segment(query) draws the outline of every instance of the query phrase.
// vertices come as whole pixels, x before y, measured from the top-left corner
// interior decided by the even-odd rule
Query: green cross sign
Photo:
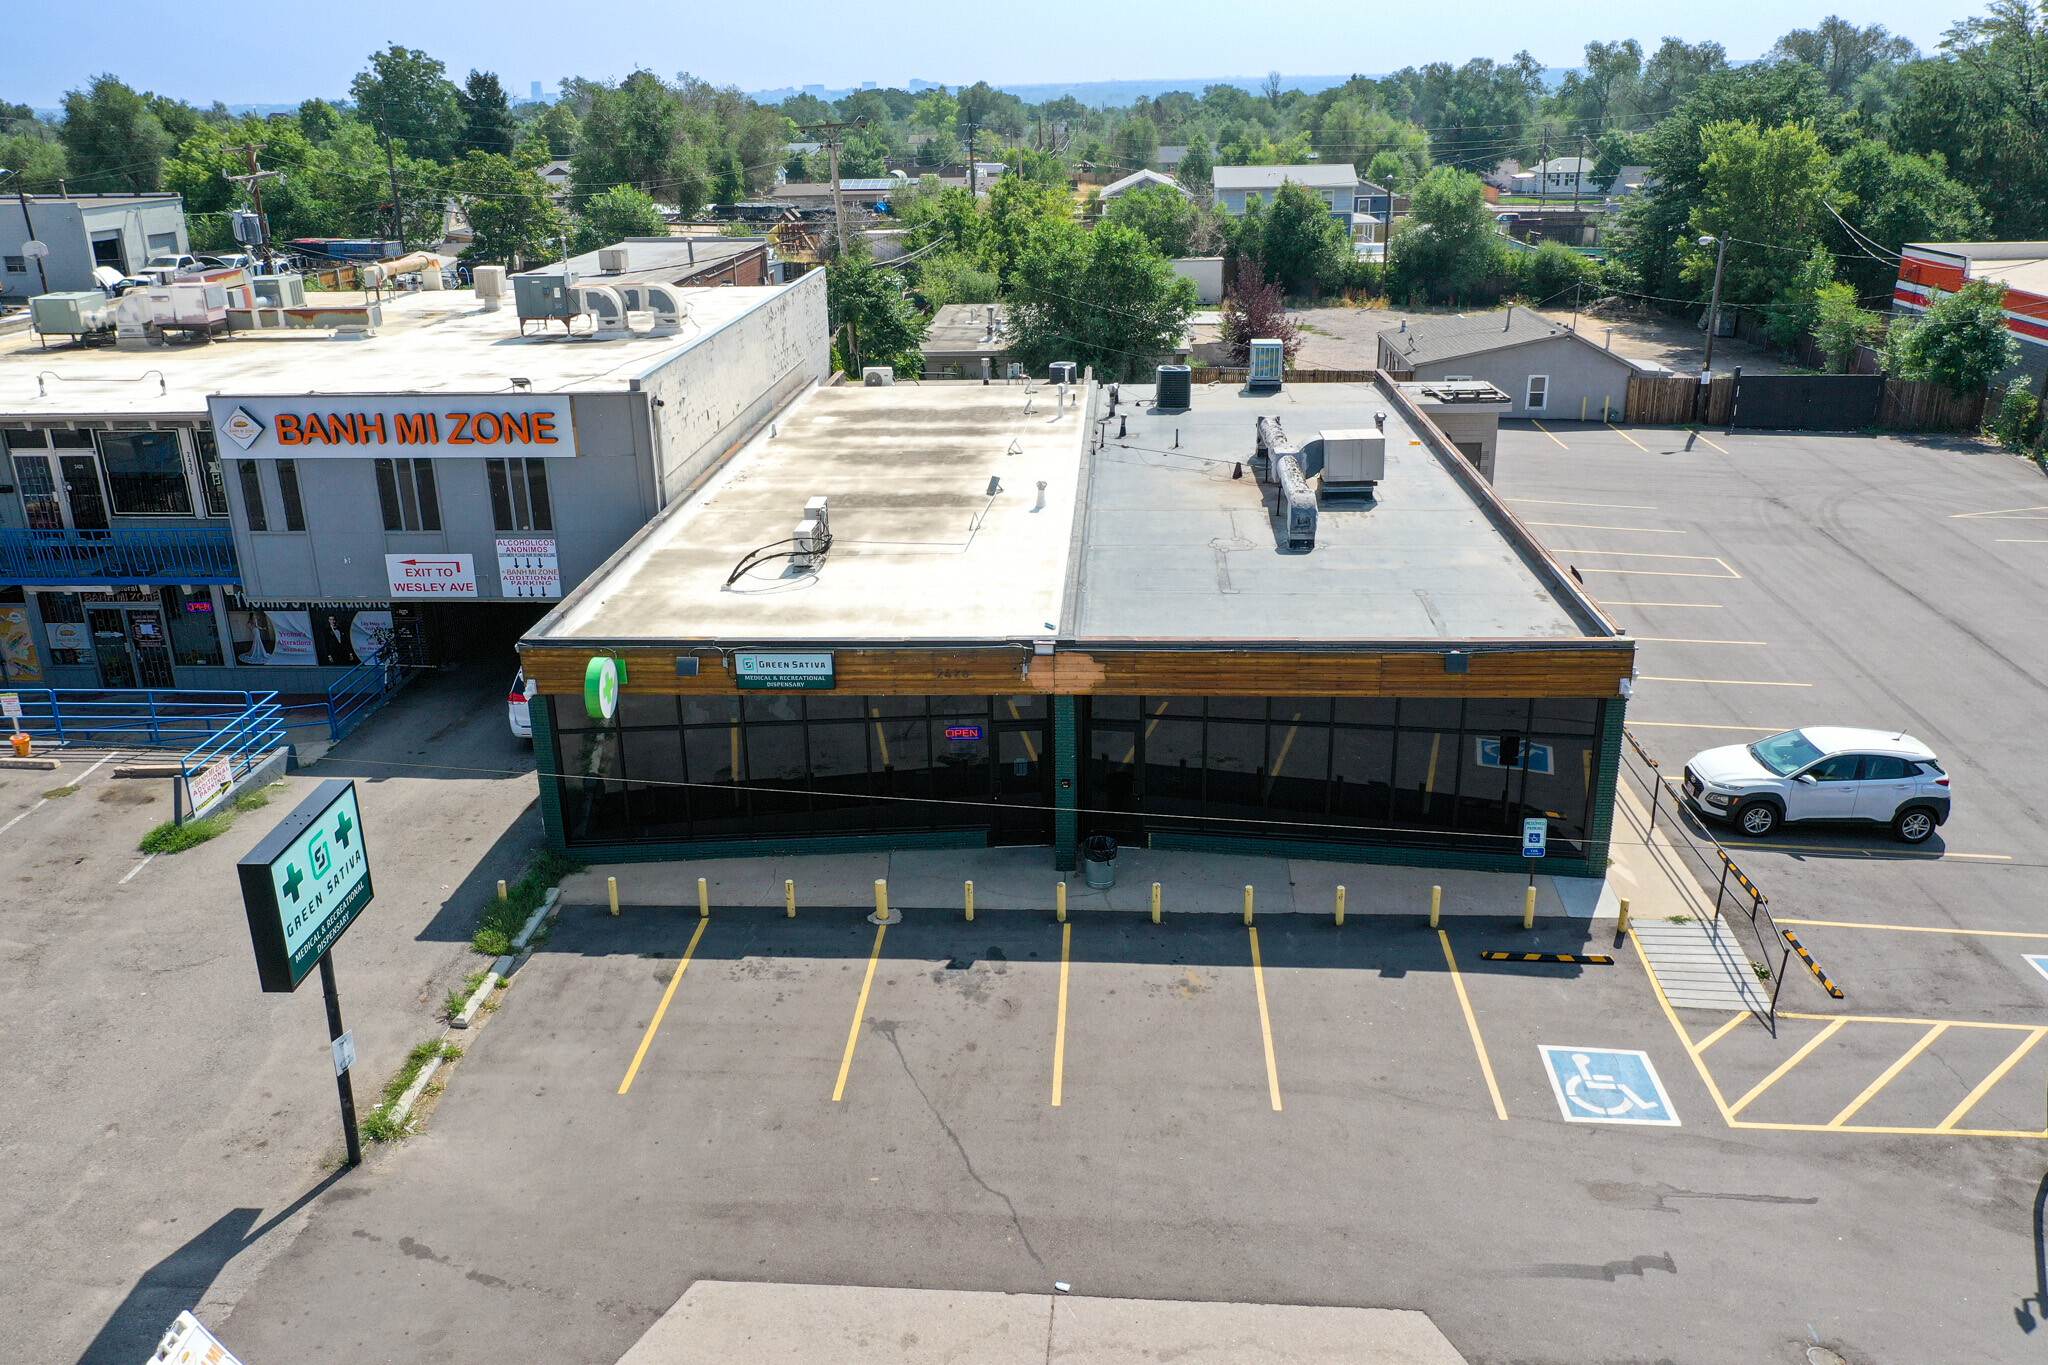
[[[330,949],[374,895],[354,782],[341,779],[325,781],[237,866],[264,990],[292,991]]]

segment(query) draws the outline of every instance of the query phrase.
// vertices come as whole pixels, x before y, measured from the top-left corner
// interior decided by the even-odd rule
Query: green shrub
[[[510,952],[512,939],[545,898],[547,890],[571,873],[583,870],[584,864],[544,849],[535,857],[519,880],[509,886],[506,898],[501,901],[494,897],[485,905],[471,944],[476,952],[494,957]]]
[[[2040,424],[2040,401],[2032,391],[2029,377],[2020,377],[2011,382],[2006,388],[1991,425],[1991,433],[2005,450],[2016,453],[2025,452],[2033,445]]]
[[[153,854],[179,852],[211,840],[231,828],[238,814],[266,806],[271,798],[267,790],[258,789],[244,793],[216,814],[201,818],[188,819],[181,825],[165,822],[151,829],[140,841],[140,851]]]

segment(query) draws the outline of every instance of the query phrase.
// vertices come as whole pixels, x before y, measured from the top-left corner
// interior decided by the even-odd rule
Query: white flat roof
[[[680,289],[693,310],[678,334],[601,341],[564,335],[561,325],[531,322],[524,338],[509,294],[499,312],[486,312],[470,290],[419,291],[386,296],[377,335],[361,340],[339,340],[326,331],[285,329],[234,333],[208,342],[126,351],[107,346],[42,348],[31,334],[0,339],[0,418],[55,419],[88,415],[197,416],[206,413],[206,396],[337,393],[463,393],[509,391],[512,376],[529,379],[535,393],[618,393],[730,321],[761,305],[787,286]],[[329,296],[309,294],[309,307]]]
[[[1058,632],[1086,428],[1085,412],[1073,401],[1061,415],[1056,388],[966,383],[814,389],[733,458],[704,490],[660,520],[620,562],[595,576],[534,638],[555,642],[623,640],[1027,640]],[[728,585],[728,577],[751,551],[786,541],[816,495],[829,499],[830,553],[819,572],[793,569],[787,558],[769,559]],[[990,477],[1000,477],[1002,492],[988,496]]]

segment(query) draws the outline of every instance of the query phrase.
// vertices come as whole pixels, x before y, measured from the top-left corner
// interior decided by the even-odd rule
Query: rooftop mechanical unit
[[[1067,385],[1074,383],[1078,368],[1076,362],[1052,362],[1049,367],[1049,378],[1051,383]]]
[[[1301,461],[1301,453],[1284,432],[1277,417],[1260,417],[1257,424],[1257,439],[1254,468],[1259,477],[1274,484],[1280,495],[1284,529],[1282,533],[1284,549],[1306,553],[1315,549],[1319,513],[1316,492],[1309,486]]]
[[[1183,365],[1162,365],[1157,367],[1155,407],[1161,409],[1185,410],[1191,406],[1191,368]]]
[[[95,290],[50,293],[33,296],[30,301],[31,322],[35,332],[44,335],[83,336],[112,329],[115,321],[113,303],[103,291]]]
[[[862,382],[864,386],[873,387],[893,386],[894,380],[893,366],[867,366],[862,369]]]
[[[574,273],[567,275],[544,275],[522,274],[513,277],[516,311],[520,321],[558,319],[566,321],[580,314],[580,303],[576,290],[577,277]]]
[[[1386,438],[1380,431],[1360,429],[1324,430],[1321,434],[1323,461],[1321,487],[1323,494],[1371,494],[1385,475]]]
[[[1276,339],[1254,339],[1249,342],[1250,363],[1248,387],[1278,390],[1281,386],[1284,354],[1283,342]]]

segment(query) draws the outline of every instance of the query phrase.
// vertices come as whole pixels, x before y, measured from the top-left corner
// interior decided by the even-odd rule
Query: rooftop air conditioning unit
[[[1281,388],[1284,350],[1282,341],[1275,339],[1253,339],[1250,343],[1250,369],[1247,387],[1273,389]]]
[[[629,269],[629,260],[630,254],[628,248],[622,246],[601,248],[598,253],[601,273],[610,274],[621,273]]]
[[[862,369],[862,381],[864,386],[875,387],[893,386],[894,380],[893,367],[885,366],[869,366]]]
[[[1049,382],[1056,384],[1073,384],[1078,367],[1076,362],[1052,362],[1049,366]]]
[[[1322,431],[1321,437],[1323,448],[1322,489],[1327,494],[1343,492],[1370,492],[1385,476],[1386,437],[1377,430],[1344,429]]]
[[[485,311],[499,311],[506,291],[507,272],[505,267],[496,265],[477,266],[472,273],[472,283],[475,295],[483,302]]]

